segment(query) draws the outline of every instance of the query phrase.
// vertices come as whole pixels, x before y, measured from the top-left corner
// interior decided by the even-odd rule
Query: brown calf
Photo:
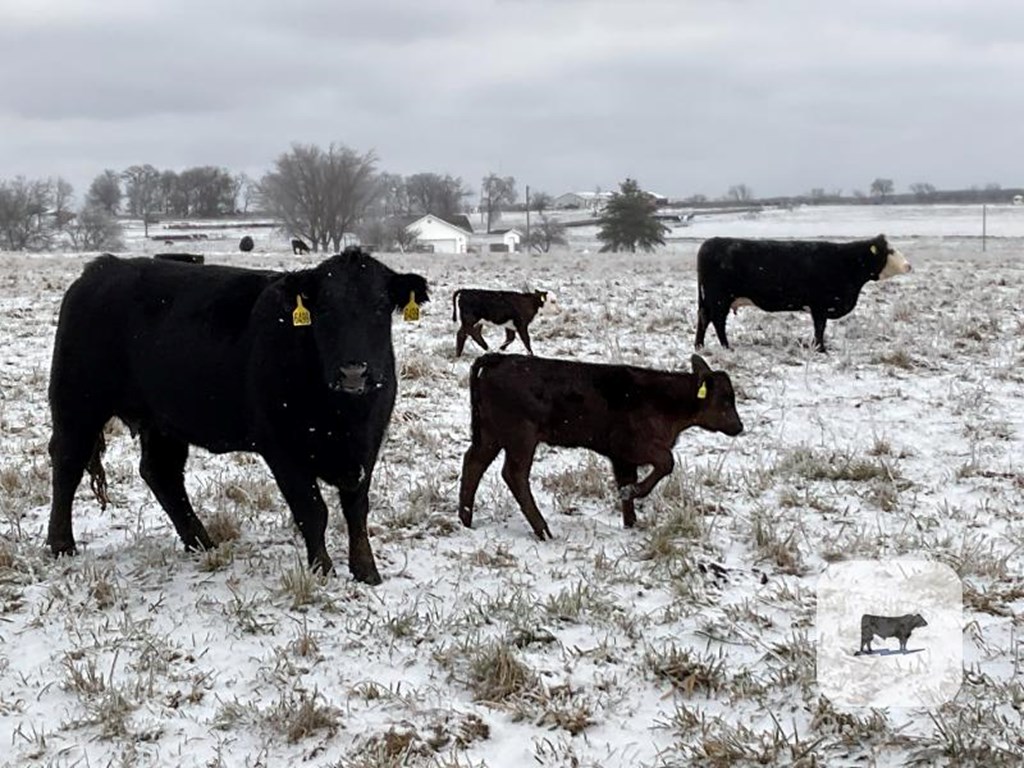
[[[485,320],[494,324],[506,326],[506,341],[499,347],[503,351],[513,342],[517,331],[529,354],[533,354],[527,327],[539,310],[548,301],[548,292],[536,291],[525,293],[499,290],[459,289],[453,295],[453,322],[461,318],[461,323],[457,333],[457,344],[456,355],[461,356],[467,336],[473,338],[479,346],[485,350],[489,348],[481,333],[481,323]]]
[[[635,525],[634,500],[645,497],[674,467],[672,449],[680,433],[691,426],[735,436],[744,429],[735,407],[734,391],[728,373],[711,370],[701,357],[692,355],[692,373],[669,372],[630,366],[588,363],[513,355],[486,354],[474,361],[470,374],[472,444],[465,454],[461,479],[459,516],[464,526],[471,527],[475,495],[482,476],[501,450],[506,451],[502,476],[539,539],[552,535],[534,500],[528,481],[536,446],[541,443],[557,446],[588,448],[610,459],[621,500],[624,527]],[[638,466],[651,465],[653,470],[638,483]]]

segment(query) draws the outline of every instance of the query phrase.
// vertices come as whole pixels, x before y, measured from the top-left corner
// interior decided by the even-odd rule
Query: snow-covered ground
[[[113,503],[102,513],[84,485],[73,509],[80,556],[53,561],[43,547],[49,500],[47,377],[59,300],[89,256],[0,254],[0,753],[4,765],[216,765],[468,766],[897,765],[915,757],[924,764],[1019,765],[1024,760],[1021,620],[1024,602],[1024,208],[989,208],[987,251],[981,252],[981,207],[865,207],[770,211],[758,216],[699,217],[663,250],[651,255],[597,254],[587,232],[572,231],[570,247],[544,256],[383,254],[382,261],[429,277],[433,297],[419,323],[393,323],[401,389],[371,496],[371,540],[385,583],[374,588],[352,582],[345,571],[322,581],[304,569],[300,539],[264,465],[254,456],[191,454],[187,483],[198,513],[225,542],[214,552],[187,555],[137,472],[138,447],[123,426],[110,424],[105,462]],[[536,542],[494,465],[480,486],[474,530],[461,528],[455,511],[459,474],[469,435],[467,371],[477,349],[456,360],[450,295],[461,286],[554,290],[560,311],[540,315],[530,328],[538,355],[688,369],[693,348],[696,248],[707,235],[866,238],[885,231],[913,262],[912,274],[866,286],[854,314],[827,326],[828,356],[810,350],[810,317],[745,309],[729,319],[731,351],[710,340],[704,359],[732,376],[746,430],[738,437],[687,431],[676,448],[677,469],[640,508],[637,529],[623,530],[607,462],[583,451],[540,449],[532,487],[557,539]],[[964,581],[964,684],[955,701],[938,709],[843,709],[822,696],[815,682],[815,581],[830,561],[922,556],[950,565]],[[237,253],[242,227],[216,239],[168,247],[129,234],[130,253],[194,249],[213,262],[295,269],[318,259],[291,255],[285,233],[259,229],[253,254]],[[344,519],[336,513],[327,540],[336,562],[345,563]],[[714,578],[711,563],[730,569],[725,579]]]

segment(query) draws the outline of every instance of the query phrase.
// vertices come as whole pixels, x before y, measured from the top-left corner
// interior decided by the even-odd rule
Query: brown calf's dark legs
[[[645,497],[650,493],[660,480],[671,473],[674,467],[674,460],[670,451],[666,451],[655,459],[652,463],[652,469],[648,476],[638,483],[623,488],[620,493],[623,499],[632,500]]]
[[[613,460],[612,464],[614,477],[620,493],[623,521],[624,528],[634,527],[636,519],[634,499],[630,494],[637,481],[637,466],[629,463]]]
[[[528,443],[522,442],[515,446],[506,446],[502,476],[534,531],[540,540],[553,537],[535,502],[529,483],[529,475],[532,464],[536,441]]]
[[[472,444],[465,454],[460,484],[459,507],[459,514],[460,520],[464,526],[471,527],[476,493],[482,477],[501,449],[499,445],[490,443]]]

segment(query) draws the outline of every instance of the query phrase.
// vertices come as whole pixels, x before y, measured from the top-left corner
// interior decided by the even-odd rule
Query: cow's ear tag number
[[[696,394],[697,399],[706,399],[707,395],[707,390],[706,383],[703,381],[697,391],[697,396]]]
[[[403,319],[406,321],[418,321],[420,318],[420,310],[419,306],[415,301],[415,293],[410,291],[409,300],[403,310]]]
[[[877,255],[878,251],[877,246],[873,244],[872,246],[871,244],[870,250],[873,255]]]
[[[303,304],[301,295],[296,295],[297,305],[292,314],[292,322],[295,327],[311,325],[311,316],[309,311]]]

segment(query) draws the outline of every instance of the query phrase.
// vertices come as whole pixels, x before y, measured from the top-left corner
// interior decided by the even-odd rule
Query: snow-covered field
[[[419,323],[394,322],[400,393],[371,494],[371,538],[384,584],[367,588],[342,572],[323,581],[305,570],[301,542],[274,484],[258,457],[192,452],[186,478],[199,515],[224,543],[211,553],[187,554],[137,472],[138,448],[121,424],[110,424],[105,462],[113,504],[103,514],[83,484],[73,512],[80,556],[54,561],[43,548],[49,501],[47,378],[59,301],[88,256],[0,254],[0,755],[4,765],[346,766],[351,768],[508,766],[855,765],[939,764],[1020,765],[1024,759],[1022,614],[1024,605],[1024,208],[989,209],[989,243],[982,254],[980,208],[871,207],[777,210],[757,217],[699,217],[660,253],[599,255],[581,231],[567,249],[543,256],[384,254],[382,261],[427,275],[433,296]],[[459,286],[553,289],[561,310],[537,317],[530,329],[538,355],[688,369],[694,335],[696,248],[707,235],[866,237],[886,231],[914,264],[913,274],[866,286],[856,311],[827,327],[828,356],[810,350],[810,317],[745,309],[729,320],[730,352],[711,339],[704,358],[733,377],[745,433],[735,438],[693,431],[681,435],[675,471],[640,508],[637,529],[623,530],[608,465],[585,451],[540,449],[531,483],[556,539],[536,542],[494,465],[480,486],[474,530],[459,526],[456,505],[461,458],[469,439],[467,372],[477,349],[455,360],[450,294]],[[964,581],[964,683],[955,701],[937,709],[843,709],[821,695],[815,681],[815,581],[830,561],[926,557],[951,566]],[[318,259],[291,256],[284,234],[260,229],[253,254],[237,253],[238,232],[172,249],[203,251],[209,262],[296,268]],[[328,545],[338,563],[346,562],[344,520],[338,513],[329,524]],[[130,253],[172,250],[131,234]]]

